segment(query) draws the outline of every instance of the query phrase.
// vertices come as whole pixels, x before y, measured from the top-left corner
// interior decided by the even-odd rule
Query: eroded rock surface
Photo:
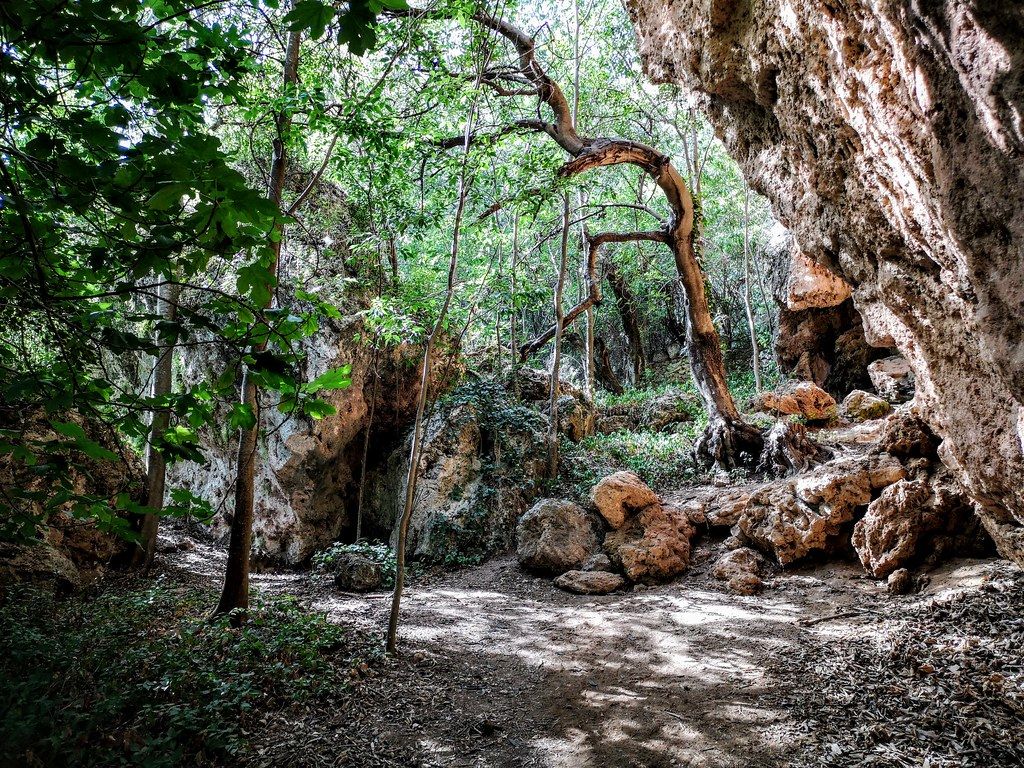
[[[821,421],[833,418],[837,413],[837,405],[835,399],[820,387],[808,380],[787,385],[774,392],[766,392],[756,398],[753,404],[756,409],[782,415],[799,415],[811,421]]]
[[[579,594],[607,594],[622,588],[626,585],[625,579],[620,575],[612,572],[602,571],[572,570],[557,577],[554,581],[555,586],[567,591]]]
[[[627,578],[634,582],[651,583],[667,581],[681,573],[688,567],[690,559],[690,540],[696,533],[684,512],[677,508],[664,505],[659,502],[646,507],[626,521],[625,525],[609,533],[605,539],[604,548],[613,563],[620,567]]]
[[[586,510],[572,502],[549,498],[538,501],[521,519],[516,530],[518,560],[524,567],[537,572],[558,575],[573,570],[581,570],[600,545],[594,519]]]
[[[706,96],[709,118],[753,185],[770,199],[777,217],[795,233],[801,251],[851,284],[871,344],[897,347],[909,362],[916,380],[918,403],[943,442],[942,458],[980,506],[980,515],[1003,553],[1024,566],[1024,335],[1024,130],[1024,22],[1019,2],[1004,0],[980,6],[963,0],[942,3],[785,1],[627,0],[638,30],[645,67],[655,80],[680,83]]]
[[[605,477],[591,489],[591,502],[610,527],[614,529],[621,528],[629,516],[649,506],[659,504],[659,498],[635,473],[628,471],[621,471]]]

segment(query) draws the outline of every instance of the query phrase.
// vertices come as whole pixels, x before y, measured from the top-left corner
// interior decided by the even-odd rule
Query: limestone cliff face
[[[872,343],[897,346],[914,367],[920,405],[943,441],[941,455],[982,507],[983,520],[1004,554],[1024,564],[1024,197],[1024,6],[1014,0],[922,2],[918,0],[628,0],[649,74],[656,80],[679,82],[706,96],[710,119],[754,186],[771,200],[777,217],[795,233],[803,253],[843,276],[854,288],[854,299]]]

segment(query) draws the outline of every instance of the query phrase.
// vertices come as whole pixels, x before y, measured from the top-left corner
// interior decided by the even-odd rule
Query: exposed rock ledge
[[[1003,554],[1024,565],[1024,370],[1024,139],[1020,117],[1024,108],[1024,9],[1014,0],[988,3],[984,15],[966,0],[927,4],[868,0],[746,3],[735,0],[627,0],[638,30],[646,69],[655,80],[679,82],[707,96],[709,117],[753,185],[769,197],[780,220],[795,232],[802,251],[850,282],[871,343],[897,346],[913,367],[920,406],[941,439],[941,457],[981,506],[981,517]]]

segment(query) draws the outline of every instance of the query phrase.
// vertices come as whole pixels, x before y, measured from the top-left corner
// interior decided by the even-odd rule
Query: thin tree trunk
[[[760,355],[757,337],[755,320],[751,298],[751,279],[749,233],[749,212],[750,192],[748,188],[745,193],[744,206],[743,241],[744,275],[744,292],[743,296],[752,349],[752,363],[756,392],[760,393],[762,389],[760,366]]]
[[[625,279],[613,264],[606,264],[605,274],[616,300],[616,304],[622,321],[624,332],[628,342],[633,371],[634,386],[639,385],[647,365],[642,338],[642,333],[636,307],[636,301]]]
[[[386,652],[392,655],[397,654],[397,633],[402,595],[405,577],[406,547],[421,459],[424,426],[423,421],[429,392],[430,376],[434,347],[441,333],[454,294],[458,263],[461,228],[468,192],[469,168],[468,164],[470,140],[475,115],[476,103],[474,98],[467,117],[464,134],[463,154],[458,183],[458,198],[454,222],[445,297],[437,318],[426,341],[412,440],[403,511],[400,519],[396,555],[396,574],[386,638]]]
[[[510,306],[509,329],[510,368],[515,368],[515,356],[517,332],[516,294],[517,290],[517,274],[519,250],[518,234],[519,230],[519,212],[513,212],[513,241],[510,274]]]
[[[567,269],[570,226],[570,210],[568,194],[563,192],[563,217],[560,250],[559,270],[553,300],[555,319],[554,347],[550,386],[549,422],[547,435],[548,461],[548,477],[552,479],[557,478],[559,461],[558,430],[558,403],[560,387],[561,344],[564,325],[564,316],[562,302]]]
[[[241,389],[241,403],[249,408],[255,417],[255,423],[250,427],[240,427],[238,445],[234,511],[230,527],[228,554],[222,593],[214,615],[219,615],[237,610],[244,613],[249,607],[249,572],[254,514],[254,494],[255,464],[258,447],[258,437],[262,419],[259,404],[259,390],[248,366],[243,374]],[[281,206],[288,160],[286,143],[292,120],[290,111],[284,107],[276,116],[276,134],[273,144],[274,154],[268,186],[268,197],[277,207]],[[300,39],[300,32],[294,31],[289,34],[283,70],[283,89],[286,93],[297,83]],[[283,233],[283,221],[279,218],[269,244],[273,255],[268,271],[276,277]],[[262,341],[253,346],[253,352],[264,352],[268,342]],[[269,309],[273,300],[273,293],[262,309]]]
[[[371,396],[367,427],[365,432],[359,483],[357,495],[355,541],[359,542],[362,538],[363,509],[364,501],[369,449],[374,422],[375,408],[378,396],[380,378],[379,373],[379,359],[380,351],[378,347],[379,333],[373,340],[374,346],[372,360],[372,373],[374,380]]]
[[[153,411],[150,436],[147,446],[147,507],[155,511],[145,515],[138,549],[135,554],[135,563],[146,571],[150,569],[154,556],[161,511],[164,505],[166,474],[166,459],[157,447],[170,422],[170,412],[168,408],[161,408]],[[175,337],[174,333],[157,331],[156,342],[161,351],[154,365],[151,395],[155,399],[171,395]],[[173,281],[172,275],[160,286],[157,313],[165,323],[172,323],[175,319],[182,285]]]

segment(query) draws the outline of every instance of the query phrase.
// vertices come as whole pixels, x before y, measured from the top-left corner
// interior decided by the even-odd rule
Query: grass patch
[[[350,669],[369,653],[356,650],[350,634],[321,615],[305,611],[293,598],[258,598],[246,626],[233,630],[225,620],[209,622],[205,617],[216,596],[205,590],[158,585],[108,590],[96,596],[58,599],[31,589],[12,592],[0,609],[0,756],[1,766],[203,766],[233,764],[247,752],[247,732],[256,724],[256,715],[337,696],[348,685]]]

